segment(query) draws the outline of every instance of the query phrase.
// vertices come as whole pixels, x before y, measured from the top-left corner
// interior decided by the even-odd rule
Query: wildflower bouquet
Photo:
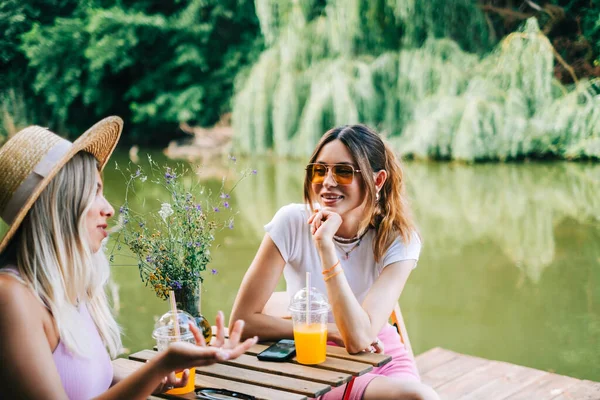
[[[230,193],[243,178],[257,171],[243,171],[241,176],[229,191],[225,191],[225,177],[222,181],[220,195],[216,199],[209,190],[189,179],[189,171],[180,165],[176,168],[160,167],[149,157],[151,173],[147,176],[139,166],[134,172],[129,170],[124,204],[119,210],[119,235],[116,245],[126,244],[136,257],[141,279],[147,285],[152,286],[159,298],[167,299],[170,290],[178,291],[186,287],[197,287],[203,280],[203,274],[211,260],[210,248],[214,240],[216,230],[226,228],[233,229],[233,216],[229,202]],[[132,210],[129,197],[143,186],[145,195],[157,192],[147,189],[148,183],[168,196],[168,200],[144,213]]]

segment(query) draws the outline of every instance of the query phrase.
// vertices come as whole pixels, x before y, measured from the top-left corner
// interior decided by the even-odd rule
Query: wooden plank
[[[390,362],[392,358],[391,356],[384,354],[371,353],[367,352],[352,355],[348,353],[345,348],[338,346],[326,345],[326,356],[337,358],[369,364],[375,367],[378,367],[386,364]],[[257,354],[261,351],[274,343],[275,342],[261,342],[249,349],[248,354]]]
[[[370,364],[354,361],[340,359],[332,357],[328,357],[323,363],[312,365],[310,367],[321,369],[341,372],[356,376],[360,376],[372,370],[373,368]],[[246,354],[256,355],[268,347],[267,345],[257,344],[249,349]],[[294,363],[299,364],[295,356],[287,363]]]
[[[502,399],[518,391],[549,373],[531,368],[505,363],[501,363],[511,367],[505,374],[499,375],[496,379],[492,379],[488,382],[480,381],[480,387],[475,389],[468,395],[464,397],[465,400],[486,399]]]
[[[325,384],[336,387],[346,383],[351,379],[352,375],[335,371],[323,370],[300,364],[268,362],[258,360],[255,355],[244,354],[234,360],[229,360],[222,362],[222,364],[245,368],[268,373],[302,379]],[[128,356],[132,359],[137,360],[144,360],[154,356],[151,350],[143,350]]]
[[[446,400],[461,399],[467,398],[471,394],[482,386],[502,376],[515,372],[522,367],[501,362],[484,360],[485,364],[442,385],[436,389],[442,398]],[[486,395],[482,397],[474,397],[480,399],[488,399],[493,398]]]
[[[307,380],[303,377],[299,378],[293,378],[280,375],[267,373],[241,367],[221,364],[215,364],[210,366],[196,367],[196,374],[206,375],[225,379],[229,379],[250,384],[272,388],[300,394],[311,397],[317,397],[331,390],[331,385]],[[134,354],[130,356],[131,359],[144,362],[155,357],[158,353],[146,350]]]
[[[439,347],[435,347],[420,355],[416,357],[416,361],[418,370],[421,375],[425,374],[434,368],[446,363],[453,359],[457,358],[460,354]]]
[[[284,363],[269,362],[257,360],[256,356],[244,354],[234,360],[226,360],[223,364],[231,365],[274,374],[313,381],[326,384],[335,387],[340,386],[350,381],[352,375],[350,374],[314,368],[313,367],[300,364]]]
[[[379,367],[388,363],[391,361],[392,357],[388,355],[384,354],[371,353],[367,352],[362,353],[353,355],[348,353],[346,349],[342,347],[336,346],[332,346],[328,345],[326,349],[326,353],[328,357],[340,358],[341,359],[355,361],[362,363],[366,363],[371,365],[375,367]]]
[[[557,396],[552,398],[552,400],[600,400],[600,383],[586,380],[583,380],[568,388],[562,393]]]
[[[460,354],[456,357],[447,362],[436,367],[421,375],[421,378],[424,383],[434,388],[436,388],[469,372],[486,364],[488,361],[480,358]]]
[[[196,368],[196,373],[228,379],[229,378],[237,381],[286,391],[301,394],[310,397],[318,397],[331,390],[331,386],[326,384],[311,381],[303,379],[294,378],[252,370],[250,369],[221,364],[215,364],[207,367]]]
[[[221,388],[248,394],[252,395],[261,400],[307,400],[306,396],[263,387],[214,377],[196,374],[195,381],[196,388]],[[138,368],[143,365],[143,363],[131,360],[121,358],[113,361],[113,367],[118,368],[122,371],[127,371],[130,373],[134,371]],[[193,392],[185,395],[162,395],[159,397],[191,399],[195,398]]]
[[[512,400],[551,399],[565,392],[567,389],[580,382],[578,379],[551,373],[547,373],[540,378],[534,381],[506,398],[505,400]]]

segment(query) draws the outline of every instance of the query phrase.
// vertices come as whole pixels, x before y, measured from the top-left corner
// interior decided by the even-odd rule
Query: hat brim
[[[97,159],[100,171],[104,168],[110,157],[115,149],[121,134],[123,126],[123,121],[120,117],[112,116],[103,119],[84,132],[78,139],[73,142],[72,146],[69,150],[53,167],[32,193],[14,218],[13,223],[9,226],[0,220],[5,229],[8,228],[0,243],[0,255],[4,250],[18,229],[26,215],[40,195],[50,182],[67,162],[71,160],[75,154],[84,151],[91,153]]]

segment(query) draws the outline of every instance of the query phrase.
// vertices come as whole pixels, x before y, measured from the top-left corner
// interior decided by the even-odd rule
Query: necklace
[[[334,237],[334,242],[338,243],[338,246],[343,253],[344,251],[344,256],[341,257],[345,260],[348,260],[349,258],[350,253],[354,251],[360,244],[367,231],[365,231],[362,235],[349,239],[342,238],[335,236]],[[353,242],[357,242],[348,250],[343,249],[340,245],[345,245],[353,243]]]

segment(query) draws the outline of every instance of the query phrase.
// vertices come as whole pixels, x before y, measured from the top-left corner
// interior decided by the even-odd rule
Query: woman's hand
[[[196,345],[185,342],[175,342],[170,345],[164,357],[164,366],[167,371],[183,371],[181,380],[176,378],[174,372],[169,373],[163,380],[157,389],[163,389],[174,387],[180,387],[185,385],[189,376],[189,371],[187,368],[211,365],[218,362],[236,358],[243,354],[258,341],[257,337],[250,338],[240,343],[240,339],[243,329],[244,321],[240,320],[236,321],[233,328],[230,333],[229,340],[225,341],[224,334],[224,318],[223,313],[219,311],[216,319],[217,333],[216,338],[211,346],[207,346],[201,331],[194,325],[190,323],[190,329],[193,334],[196,341]]]
[[[313,238],[318,247],[320,243],[327,242],[332,243],[333,237],[340,227],[342,223],[342,219],[340,215],[326,208],[319,209],[308,220],[308,222],[311,226],[311,231]]]

